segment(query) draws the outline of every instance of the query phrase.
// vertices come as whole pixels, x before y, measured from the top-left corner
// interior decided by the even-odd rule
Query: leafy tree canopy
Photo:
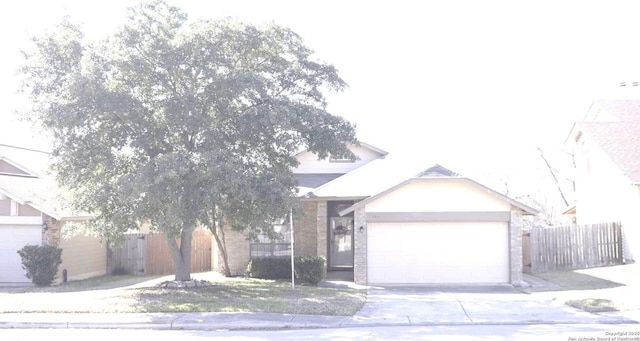
[[[54,169],[60,183],[72,191],[76,208],[98,215],[93,224],[104,235],[114,237],[144,221],[169,235],[169,240],[182,237],[182,249],[174,245],[174,262],[189,255],[184,247],[197,223],[225,222],[237,228],[268,228],[275,219],[283,217],[293,201],[296,184],[291,171],[296,165],[295,153],[304,147],[323,157],[353,157],[345,143],[357,143],[354,126],[342,118],[328,113],[323,90],[341,91],[346,85],[333,66],[317,61],[298,35],[288,29],[274,25],[258,27],[231,20],[202,20],[190,22],[184,12],[162,1],[152,1],[130,9],[126,24],[105,40],[86,43],[81,28],[66,19],[52,32],[35,38],[33,48],[25,53],[25,62],[19,71],[24,77],[24,87],[34,106],[23,114],[53,135]]]

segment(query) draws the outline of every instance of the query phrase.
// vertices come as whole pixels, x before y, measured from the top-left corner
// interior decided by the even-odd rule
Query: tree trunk
[[[167,241],[170,248],[174,264],[175,280],[178,281],[187,281],[191,279],[190,275],[191,271],[191,253],[193,234],[194,227],[185,228],[181,232],[179,244],[178,240],[167,236]]]
[[[223,229],[221,225],[215,225],[211,230],[213,234],[217,244],[222,256],[223,262],[223,272],[226,277],[230,277],[231,275],[230,269],[228,263],[228,258],[226,246]]]

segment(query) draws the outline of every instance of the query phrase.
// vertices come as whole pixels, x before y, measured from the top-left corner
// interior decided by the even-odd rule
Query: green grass
[[[601,299],[587,298],[589,299],[571,300],[566,302],[567,305],[589,312],[594,313],[600,312],[615,311],[619,310],[615,306],[614,302],[608,299]]]
[[[534,276],[555,284],[561,287],[561,290],[588,290],[612,288],[622,286],[623,284],[601,278],[578,272],[577,269],[573,271],[554,271],[536,274]]]
[[[608,272],[615,272],[620,273],[633,270],[622,266],[616,267],[604,268],[596,268],[583,270],[563,271],[557,271],[535,274],[535,276],[559,286],[559,288],[530,288],[526,291],[530,293],[547,294],[552,294],[554,299],[557,299],[572,307],[593,313],[623,310],[640,308],[638,299],[635,294],[631,295],[636,290],[628,283],[621,283],[606,279],[610,276],[603,276]]]
[[[157,288],[142,282],[150,278],[127,276],[107,276],[84,281],[72,282],[62,286],[46,288],[27,288],[16,291],[0,292],[0,313],[59,312],[117,313],[140,312],[255,312],[323,315],[352,315],[360,309],[364,303],[366,294],[364,290],[328,288],[308,286],[298,286],[292,289],[289,282],[240,278],[221,278],[214,286],[184,289]]]
[[[306,286],[299,286],[292,289],[290,283],[255,279],[244,279],[213,286],[187,290],[165,289],[144,289],[137,292],[137,299],[141,304],[138,311],[147,312],[189,311],[206,312],[255,312],[324,315],[352,315],[361,308],[365,300],[365,293],[361,290],[325,288]]]

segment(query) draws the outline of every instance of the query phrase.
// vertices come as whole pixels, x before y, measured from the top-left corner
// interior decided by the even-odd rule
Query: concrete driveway
[[[530,324],[543,323],[609,323],[636,322],[626,320],[622,317],[614,317],[597,315],[567,306],[560,302],[536,298],[520,292],[510,285],[483,285],[481,286],[397,286],[381,288],[369,288],[366,305],[353,317],[353,322],[396,324]]]

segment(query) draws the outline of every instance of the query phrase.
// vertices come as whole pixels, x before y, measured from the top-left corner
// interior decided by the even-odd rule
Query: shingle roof
[[[31,173],[37,175],[45,174],[50,162],[50,153],[43,151],[39,151],[1,144],[0,145],[0,156],[5,158],[25,169]]]
[[[319,173],[317,174],[294,174],[295,179],[297,180],[300,187],[312,188],[316,188],[321,186],[345,174],[341,173]]]
[[[612,160],[633,183],[640,184],[640,121],[638,122],[582,122],[577,124],[577,128],[585,135],[597,144]]]
[[[572,141],[576,141],[583,135],[599,146],[620,169],[627,178],[633,183],[640,184],[640,100],[633,99],[625,100],[596,100],[587,113],[583,122],[576,123],[569,136]]]
[[[410,177],[414,177],[426,168],[423,166],[417,165],[415,161],[409,162],[398,158],[397,156],[390,155],[383,159],[377,159],[317,188],[308,194],[307,197],[338,198],[336,197],[364,198],[375,194],[401,181]]]
[[[614,119],[610,121],[627,122],[640,122],[640,100],[598,100],[594,102],[594,105],[600,108],[602,112],[603,112],[614,118]],[[602,121],[602,119],[597,119],[597,121]]]
[[[32,176],[21,176],[0,174],[0,193],[5,195],[22,204],[29,205],[57,219],[61,219],[65,217],[71,217],[86,216],[86,214],[76,214],[63,206],[58,187],[51,175],[47,174],[47,168],[50,160],[48,153],[4,145],[0,145],[0,156],[1,160],[10,161],[10,163],[19,165],[21,169],[26,169]]]

